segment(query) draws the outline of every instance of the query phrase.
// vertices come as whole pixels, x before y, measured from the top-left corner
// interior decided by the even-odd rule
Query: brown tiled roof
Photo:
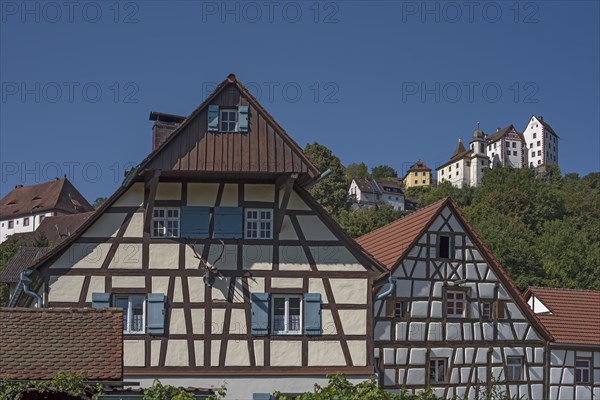
[[[551,333],[557,343],[563,343],[600,346],[600,291],[554,288],[530,287],[524,292],[527,299],[534,295],[539,300],[551,311],[536,314],[543,324]]]
[[[392,222],[360,237],[356,240],[363,248],[388,269],[392,270],[405,255],[413,244],[422,234],[433,219],[433,216],[437,214],[450,200],[446,198],[421,209],[409,215]]]
[[[0,308],[0,375],[19,380],[32,380],[47,379],[60,371],[70,371],[83,374],[87,380],[122,380],[123,339],[122,326],[122,309],[93,310],[89,308],[83,309],[52,309]]]
[[[75,214],[46,217],[35,231],[33,232],[18,233],[13,235],[19,243],[32,245],[42,232],[46,237],[51,245],[56,245],[73,234],[95,211],[88,212]]]
[[[37,214],[49,211],[59,211],[70,214],[92,211],[94,209],[81,194],[70,182],[67,178],[63,178],[52,181],[30,186],[17,186],[3,198],[0,201],[0,219],[3,220],[20,217],[24,215]]]
[[[431,171],[431,169],[420,159],[408,169],[409,173],[411,171]]]
[[[400,180],[396,178],[395,179],[385,180],[377,180],[375,181],[377,184],[379,188],[382,193],[395,193],[393,194],[403,193],[403,186]],[[398,190],[399,188],[400,192],[395,192],[386,190],[385,187],[393,188]]]
[[[451,160],[459,158],[464,154],[467,152],[462,142],[463,141],[459,139],[459,141],[451,157]]]
[[[441,211],[446,206],[451,208],[467,234],[471,237],[476,246],[481,250],[482,255],[497,275],[500,281],[518,305],[523,313],[527,315],[531,322],[546,339],[551,340],[552,336],[527,305],[523,297],[508,275],[491,252],[466,219],[456,204],[448,197],[419,210],[414,213],[393,222],[358,238],[357,242],[369,253],[389,270],[392,271],[407,254],[425,232]]]
[[[364,178],[354,178],[354,180],[361,192],[370,193],[377,193],[376,188],[372,186],[372,181],[368,179]]]
[[[524,137],[522,133],[518,132],[514,126],[514,125],[511,124],[506,127],[502,128],[498,130],[492,134],[486,137],[486,140],[488,143],[492,143],[498,140],[504,136],[504,135],[512,130],[518,134],[520,138],[524,141]]]
[[[20,273],[39,258],[45,254],[49,249],[46,247],[21,247],[7,263],[3,271],[0,271],[0,282],[7,283],[17,283],[20,279]]]
[[[553,134],[557,136],[558,136],[551,126],[546,122],[543,120],[543,116],[536,116],[536,117],[540,123],[544,126],[544,128]]]

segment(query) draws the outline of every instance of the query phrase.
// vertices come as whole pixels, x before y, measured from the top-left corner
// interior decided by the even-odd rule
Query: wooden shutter
[[[251,296],[252,321],[251,322],[251,333],[254,335],[268,335],[269,331],[269,293],[252,293]]]
[[[243,238],[243,207],[215,207],[214,214],[214,238]]]
[[[319,335],[322,333],[321,324],[321,294],[317,293],[306,293],[304,296],[304,333],[308,335]]]
[[[217,105],[209,105],[208,110],[208,131],[211,132],[217,132],[219,129],[219,106]]]
[[[239,106],[238,109],[238,128],[239,132],[248,132],[248,106]]]
[[[164,312],[165,308],[165,295],[162,293],[149,293],[147,298],[148,302],[148,307],[147,305],[148,313],[148,326],[147,330],[148,334],[155,335],[159,335],[164,334],[165,330]]]
[[[96,309],[102,309],[109,308],[110,306],[110,294],[108,293],[92,293],[92,307]]]
[[[194,238],[205,238],[209,237],[210,207],[185,206],[187,207],[181,207],[180,218],[180,237],[187,238],[185,237]]]

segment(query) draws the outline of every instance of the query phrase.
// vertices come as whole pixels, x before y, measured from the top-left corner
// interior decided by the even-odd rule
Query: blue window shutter
[[[251,333],[254,335],[268,335],[269,331],[269,293],[251,293],[252,320]]]
[[[248,106],[239,106],[238,109],[238,128],[239,132],[248,132]]]
[[[243,207],[215,207],[214,212],[214,238],[243,238]]]
[[[321,335],[321,294],[317,293],[306,293],[304,296],[304,333],[307,335]]]
[[[165,323],[164,319],[165,303],[165,295],[162,293],[149,293],[147,299],[148,303],[147,308],[148,309],[147,330],[148,334],[157,335],[164,334],[165,329],[164,327]]]
[[[102,309],[109,308],[110,306],[110,294],[108,293],[92,293],[92,307],[96,309]]]
[[[185,207],[181,207],[180,216],[180,237],[185,238],[187,237],[192,238],[207,238],[209,235],[210,211],[210,207],[187,206]]]
[[[267,393],[253,393],[253,395],[252,400],[270,400],[274,399],[271,394]]]
[[[208,131],[211,132],[215,132],[219,130],[219,106],[217,105],[209,105],[208,110]]]

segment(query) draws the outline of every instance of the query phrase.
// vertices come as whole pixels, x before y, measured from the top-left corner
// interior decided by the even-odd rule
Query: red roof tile
[[[7,376],[12,379],[27,380],[47,379],[61,371],[70,371],[82,374],[89,380],[122,380],[123,339],[122,326],[122,310],[118,309],[95,310],[91,309],[51,309],[0,308],[0,376]]]
[[[94,211],[80,213],[47,217],[46,217],[35,231],[29,232],[18,233],[11,235],[15,237],[20,244],[35,244],[36,239],[43,233],[51,246],[56,245],[72,235],[85,221],[91,217]]]
[[[551,333],[557,343],[567,343],[600,346],[600,291],[553,288],[531,287],[526,290],[525,296],[528,300],[533,295],[542,302],[551,312],[538,313],[537,316]]]

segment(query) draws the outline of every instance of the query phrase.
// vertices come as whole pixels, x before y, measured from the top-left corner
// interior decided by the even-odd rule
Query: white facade
[[[370,192],[365,191],[361,191],[355,179],[353,179],[350,186],[349,191],[349,196],[357,202],[363,204],[361,203],[368,204],[374,204],[378,199],[377,194]]]
[[[4,219],[0,221],[0,243],[4,242],[9,236],[18,233],[34,232],[37,229],[44,218],[55,215],[60,215],[57,213],[48,211],[48,212],[37,214],[26,215],[11,219]]]
[[[536,167],[549,164],[558,164],[558,143],[559,139],[555,132],[544,122],[542,117],[532,116],[527,126],[523,132],[527,148],[526,165],[532,167]]]
[[[437,178],[439,183],[449,182],[454,186],[460,188],[467,186],[475,187],[480,184],[485,169],[489,167],[489,160],[486,153],[486,147],[482,132],[478,130],[474,133],[473,138],[470,144],[470,150],[468,151],[462,146],[462,142],[459,138],[459,144],[453,156],[454,160],[452,160],[437,169]],[[462,148],[462,154],[458,151]]]
[[[361,190],[360,186],[356,178],[353,179],[349,188],[348,194],[351,201],[360,205],[366,205],[371,206],[380,201],[390,206],[396,210],[402,211],[405,210],[405,199],[403,191],[395,183],[388,186],[386,186],[386,181],[378,181],[365,179],[361,179],[364,185],[368,185],[369,190]]]
[[[499,166],[514,168],[521,168],[527,165],[525,162],[527,149],[522,135],[515,129],[513,125],[509,125],[507,128],[500,129],[486,138],[487,142],[487,155],[490,161],[490,167],[493,168]]]

